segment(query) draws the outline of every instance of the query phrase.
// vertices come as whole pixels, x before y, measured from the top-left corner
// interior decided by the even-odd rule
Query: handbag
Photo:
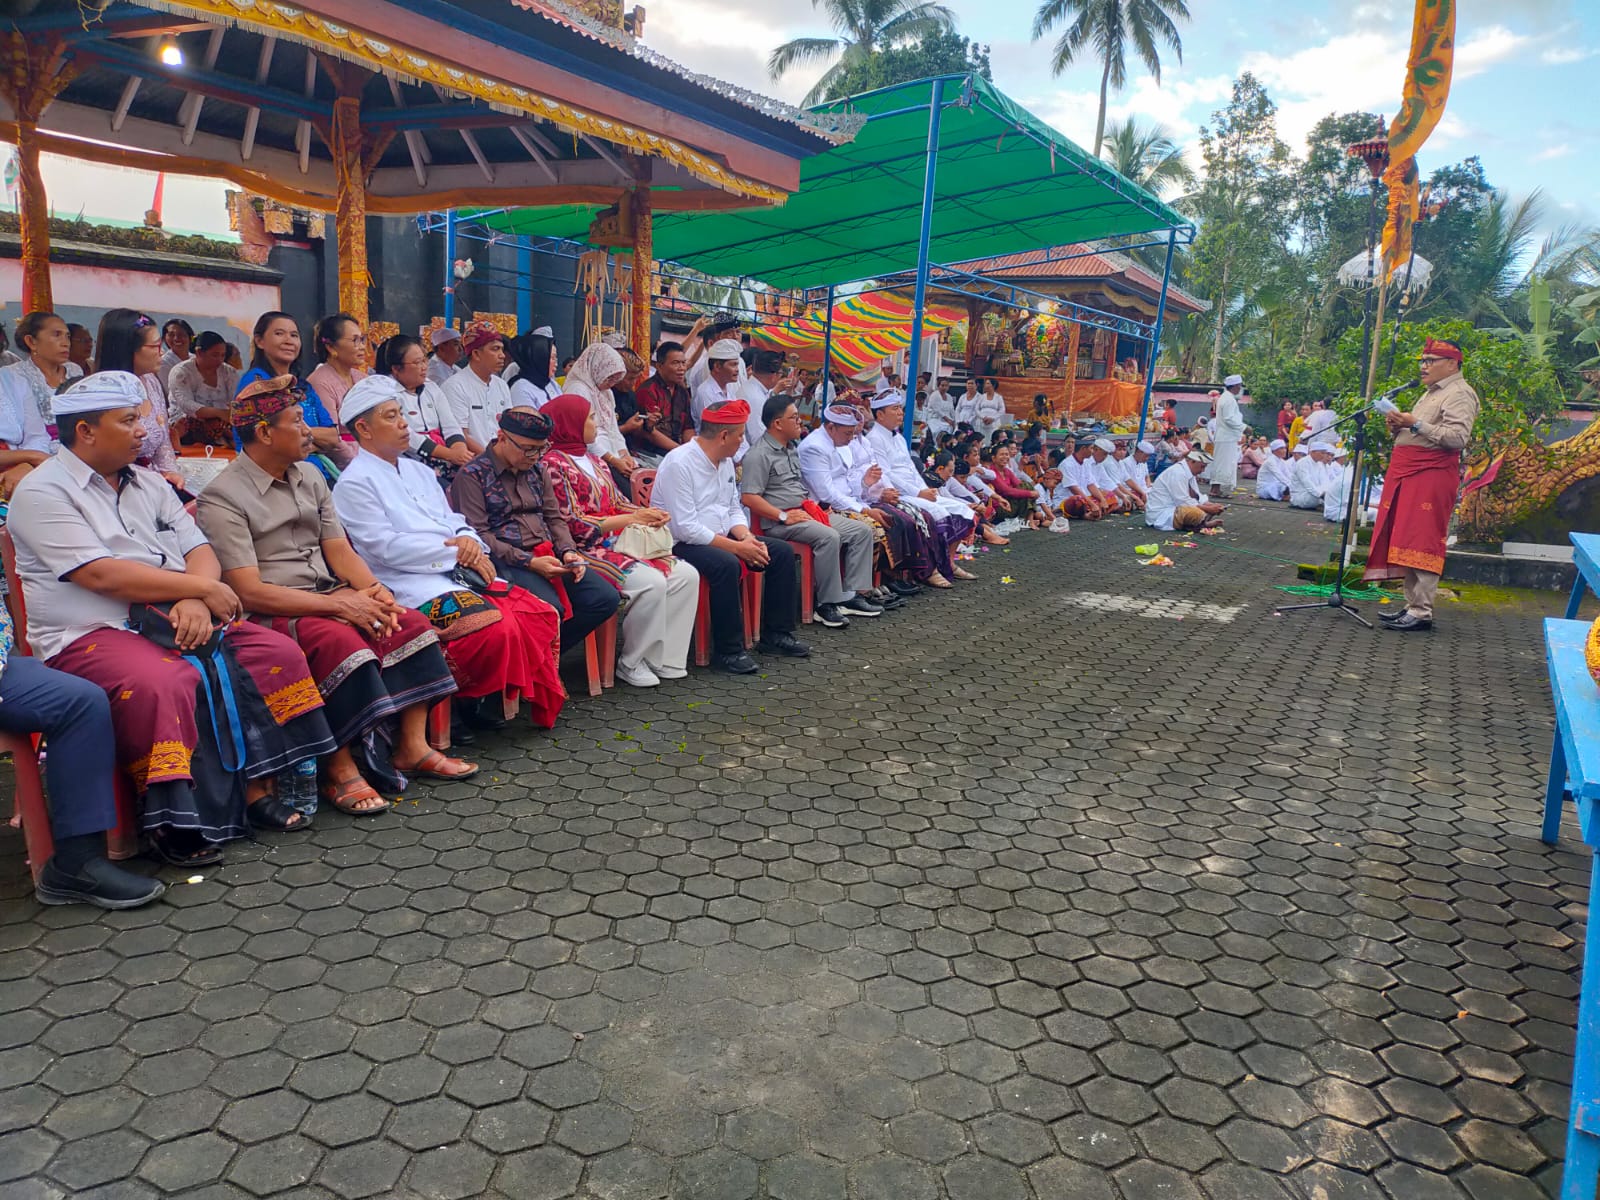
[[[230,664],[230,656],[224,645],[225,626],[214,624],[211,636],[205,644],[188,651],[180,650],[176,644],[174,628],[168,616],[172,604],[154,605],[141,603],[130,606],[128,627],[162,648],[175,651],[198,672],[206,695],[214,740],[217,747],[221,769],[228,774],[238,773],[245,766],[246,746]],[[228,735],[225,739],[219,723],[219,711],[228,725]]]
[[[627,526],[620,532],[613,546],[616,552],[638,560],[654,560],[671,557],[674,541],[668,526],[651,526],[635,523]]]

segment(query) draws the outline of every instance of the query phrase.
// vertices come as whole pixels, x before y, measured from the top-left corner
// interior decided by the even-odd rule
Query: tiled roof
[[[643,41],[622,30],[610,26],[558,0],[508,0],[515,6],[573,30],[633,58],[770,118],[793,125],[837,145],[851,142],[865,118],[857,115],[830,113],[818,114],[703,74],[697,73],[648,47]]]
[[[1160,294],[1161,278],[1147,270],[1126,254],[1112,250],[1095,249],[1082,245],[1061,245],[956,264],[960,269],[991,278],[1015,280],[1117,279],[1145,293],[1152,299]],[[1205,311],[1209,305],[1173,284],[1169,289],[1169,305],[1195,312]],[[1066,258],[1070,254],[1080,257]]]

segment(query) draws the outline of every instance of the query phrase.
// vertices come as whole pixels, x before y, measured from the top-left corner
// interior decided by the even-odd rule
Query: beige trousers
[[[1431,620],[1433,613],[1433,605],[1441,577],[1437,574],[1414,569],[1406,568],[1403,580],[1403,590],[1406,601],[1406,610],[1419,619]]]

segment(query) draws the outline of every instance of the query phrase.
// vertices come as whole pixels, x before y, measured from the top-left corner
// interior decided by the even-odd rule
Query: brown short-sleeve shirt
[[[331,492],[319,471],[306,462],[292,465],[283,479],[275,479],[243,453],[200,494],[197,509],[198,523],[210,542],[224,571],[256,566],[264,583],[307,591],[330,591],[340,585],[326,564],[321,543],[346,536],[333,507]]]

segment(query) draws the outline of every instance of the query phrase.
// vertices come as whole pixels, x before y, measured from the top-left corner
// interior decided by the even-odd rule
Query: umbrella
[[[1408,267],[1399,267],[1393,277],[1393,281],[1413,294],[1420,293],[1428,287],[1433,269],[1432,264],[1420,255],[1414,255]],[[1370,285],[1372,273],[1367,253],[1363,252],[1348,260],[1340,267],[1337,277],[1340,284],[1346,286],[1365,287]],[[1381,256],[1374,254],[1372,258],[1373,263],[1381,268]]]

